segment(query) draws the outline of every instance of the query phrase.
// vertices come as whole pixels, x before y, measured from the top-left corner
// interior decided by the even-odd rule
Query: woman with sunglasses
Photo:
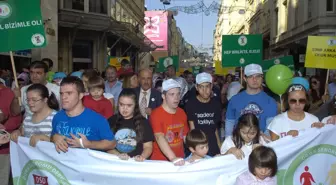
[[[321,83],[318,76],[312,76],[309,80],[310,86],[311,88],[309,92],[310,101],[310,105],[309,112],[312,113],[316,112],[323,103],[328,100],[328,96],[325,96],[324,93],[324,84]]]
[[[288,89],[284,99],[285,105],[287,111],[283,113],[276,116],[272,121],[268,127],[272,141],[277,140],[288,135],[290,135],[294,137],[298,135],[300,131],[313,127],[321,128],[325,124],[319,123],[319,119],[315,116],[311,114],[304,111],[305,107],[308,103],[307,97],[307,90],[302,85],[298,84],[292,84]]]

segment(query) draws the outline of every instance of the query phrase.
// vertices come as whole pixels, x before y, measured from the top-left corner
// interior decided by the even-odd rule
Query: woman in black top
[[[115,138],[117,142],[117,145],[115,149],[107,152],[116,155],[121,159],[126,160],[133,156],[136,161],[143,161],[148,158],[149,158],[152,153],[152,144],[154,137],[152,129],[149,123],[140,113],[139,106],[135,92],[131,89],[123,89],[119,95],[118,106],[118,114],[115,115],[108,119],[110,127],[115,134]]]

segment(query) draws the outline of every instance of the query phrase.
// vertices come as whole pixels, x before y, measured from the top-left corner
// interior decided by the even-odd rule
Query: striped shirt
[[[53,110],[50,115],[49,115],[43,120],[37,123],[32,122],[32,115],[27,115],[24,120],[23,123],[24,137],[30,137],[33,135],[46,135],[50,137],[50,134],[52,130],[52,121],[54,116],[56,115],[57,111]]]

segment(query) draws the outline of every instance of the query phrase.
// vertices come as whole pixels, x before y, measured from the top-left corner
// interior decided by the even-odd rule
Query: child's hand
[[[191,158],[186,161],[187,162],[191,163],[195,162],[195,160]]]
[[[298,130],[290,130],[288,133],[287,131],[287,135],[290,135],[294,137],[298,136]]]
[[[243,151],[242,150],[235,147],[231,147],[233,148],[229,149],[229,153],[234,154],[237,159],[242,160],[245,156]]]
[[[176,166],[183,166],[185,164],[185,160],[182,158],[174,158],[171,162]]]
[[[127,160],[131,157],[129,155],[125,153],[122,153],[118,155],[119,159],[123,160]]]
[[[324,127],[325,124],[320,122],[316,122],[312,124],[311,127],[314,128],[320,128]]]

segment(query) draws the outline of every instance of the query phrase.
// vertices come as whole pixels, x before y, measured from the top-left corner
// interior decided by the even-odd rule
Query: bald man
[[[143,116],[148,119],[153,109],[157,108],[157,107],[161,106],[162,102],[162,99],[161,92],[157,91],[156,89],[152,88],[152,80],[153,74],[151,70],[149,69],[144,69],[140,71],[138,78],[140,83],[140,87],[136,88],[135,90],[138,98],[140,111]]]

